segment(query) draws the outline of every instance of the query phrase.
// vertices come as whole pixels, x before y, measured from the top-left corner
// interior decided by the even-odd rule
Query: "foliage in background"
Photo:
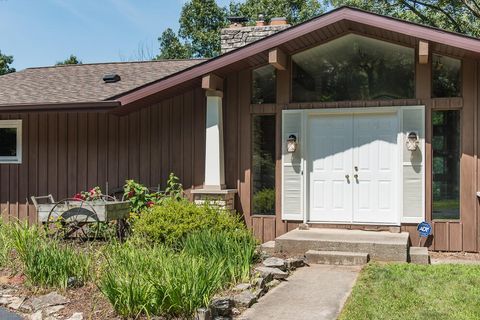
[[[55,65],[57,66],[66,65],[75,65],[82,64],[82,60],[81,62],[75,55],[71,54],[66,60],[57,62]]]
[[[256,192],[253,196],[253,212],[256,214],[270,214],[275,213],[275,190],[272,188],[265,188]]]
[[[169,177],[166,184],[166,188],[164,192],[158,190],[154,192],[145,186],[133,180],[127,180],[124,186],[124,199],[130,201],[131,212],[135,214],[135,217],[141,212],[156,205],[161,204],[167,197],[178,201],[182,199],[184,195],[183,187],[178,178],[174,173],[170,173]]]
[[[356,0],[330,0],[325,3],[335,8],[344,5],[348,5],[381,14],[444,29],[473,36],[480,36],[480,2],[476,0],[453,1],[449,0],[425,0],[421,1],[413,0],[376,0],[372,1]]]
[[[189,59],[192,55],[192,50],[191,46],[187,43],[183,44],[175,33],[171,28],[167,28],[158,39],[160,46],[160,54],[156,58],[157,60],[166,59]]]
[[[143,211],[138,218],[133,221],[132,227],[134,236],[140,237],[152,243],[165,243],[169,245],[177,245],[190,233],[207,229],[215,231],[228,230],[241,230],[245,228],[244,224],[240,220],[238,216],[226,210],[219,209],[212,205],[206,204],[202,206],[197,205],[185,199],[178,200],[171,198],[165,198],[161,205],[155,206],[148,210]]]
[[[465,265],[453,264],[435,265],[391,264],[383,265],[374,263],[364,268],[339,318],[343,320],[378,319],[444,319],[480,319],[480,276],[480,265]]]
[[[25,224],[16,223],[10,225],[11,241],[12,247],[15,251],[21,264],[22,270],[30,284],[42,287],[53,287],[65,289],[70,282],[76,285],[82,285],[89,279],[90,273],[90,257],[77,251],[72,247],[46,238],[45,233],[35,225],[29,227]]]
[[[14,72],[16,71],[15,68],[11,67],[11,65],[13,62],[14,61],[13,56],[4,54],[3,55],[0,49],[0,75],[2,75]]]

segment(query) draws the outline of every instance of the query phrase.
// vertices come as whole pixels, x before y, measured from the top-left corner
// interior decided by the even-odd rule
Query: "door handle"
[[[354,178],[358,180],[358,176],[360,176],[358,174],[354,174]]]
[[[347,183],[350,183],[350,179],[349,181],[350,177],[349,174],[346,174],[345,177],[347,181]]]

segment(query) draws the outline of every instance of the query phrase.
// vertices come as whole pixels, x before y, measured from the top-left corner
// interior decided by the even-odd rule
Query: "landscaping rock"
[[[271,282],[267,283],[266,288],[270,289],[277,286],[279,283],[280,285],[280,281],[276,279],[272,280]]]
[[[232,315],[237,316],[241,314],[240,310],[236,308],[232,308]]]
[[[43,309],[43,315],[47,317],[58,312],[64,308],[64,306],[62,305],[56,305],[58,306],[53,306]]]
[[[242,291],[247,290],[251,288],[251,284],[249,283],[241,283],[237,285],[233,288],[233,291]]]
[[[263,289],[258,289],[253,291],[252,293],[256,298],[257,300],[265,294],[268,290],[269,289],[265,288]]]
[[[210,305],[210,309],[212,310],[212,315],[214,318],[220,316],[224,316],[228,317],[231,315],[233,306],[233,302],[231,298],[229,297],[221,297],[213,300]]]
[[[194,319],[197,320],[211,320],[211,313],[209,309],[207,308],[198,308]]]
[[[271,257],[269,258],[268,258],[263,261],[263,265],[266,267],[274,268],[278,268],[284,271],[286,270],[286,265],[285,260],[280,258],[275,257]]]
[[[81,287],[83,284],[83,282],[77,278],[75,277],[69,277],[67,281],[67,287],[70,288],[74,288]]]
[[[264,278],[273,276],[274,279],[284,279],[288,277],[288,273],[281,270],[277,268],[265,267],[258,267],[254,270],[260,273],[261,277],[265,277]]]
[[[41,320],[43,319],[42,314],[42,310],[40,310],[34,313],[35,314],[30,315],[29,320]]]
[[[79,312],[78,312],[76,313],[75,313],[69,318],[66,320],[83,320],[83,313]]]
[[[233,300],[236,307],[249,307],[256,302],[257,298],[255,294],[248,290],[246,290],[240,293],[241,294],[234,295]]]
[[[48,307],[52,306],[61,305],[68,303],[68,300],[64,297],[56,292],[53,292],[46,295],[41,296],[33,298],[31,302],[32,307],[34,311],[35,311]]]
[[[305,266],[305,262],[303,258],[289,258],[285,260],[286,268],[289,270],[294,270],[297,268],[299,268]]]
[[[6,306],[9,308],[14,310],[18,310],[25,300],[25,297],[13,297],[11,298],[10,299],[10,303]]]

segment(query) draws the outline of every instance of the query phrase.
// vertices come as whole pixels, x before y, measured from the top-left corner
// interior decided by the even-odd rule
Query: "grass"
[[[40,228],[34,226],[30,226],[19,224],[12,224],[8,226],[11,248],[14,249],[26,278],[30,285],[66,289],[70,280],[71,284],[80,285],[86,282],[90,276],[90,257],[84,253],[79,252],[72,247],[47,238]]]
[[[385,265],[371,264],[364,269],[350,297],[347,302],[339,319],[348,320],[363,319],[437,319],[480,319],[480,266],[468,265],[440,265],[422,266],[410,264],[391,264]]]
[[[10,250],[11,247],[9,233],[9,228],[4,224],[3,224],[0,219],[0,267],[2,267],[6,266],[9,260]]]
[[[99,288],[111,303],[118,314],[124,317],[136,317],[141,314],[149,316],[155,315],[174,316],[185,318],[191,317],[197,308],[208,305],[214,294],[220,290],[232,284],[249,278],[251,266],[254,260],[256,242],[250,232],[244,230],[211,232],[204,230],[187,236],[181,243],[173,246],[167,246],[163,244],[153,244],[134,238],[124,244],[112,244],[106,252],[106,263],[103,268],[98,284]]]

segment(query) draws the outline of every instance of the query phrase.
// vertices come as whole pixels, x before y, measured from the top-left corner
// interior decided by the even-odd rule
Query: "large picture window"
[[[439,97],[456,97],[461,96],[461,68],[462,64],[460,60],[444,56],[433,54],[432,57],[432,94],[434,98]]]
[[[275,215],[275,115],[254,115],[252,119],[253,136],[252,141],[252,166],[253,170],[252,175],[253,184],[252,201],[252,210],[253,214],[268,215]]]
[[[460,219],[459,193],[460,183],[460,156],[461,152],[460,141],[460,111],[454,110],[449,111],[438,111],[432,112],[432,118],[433,134],[432,138],[433,160],[433,210],[432,215],[433,219]]]
[[[21,163],[21,134],[22,124],[21,120],[0,120],[0,163]]]
[[[292,56],[293,65],[292,84],[292,98],[294,102],[321,102],[355,100],[382,100],[408,98],[414,98],[414,78],[415,62],[414,49],[354,34],[350,34]]]

